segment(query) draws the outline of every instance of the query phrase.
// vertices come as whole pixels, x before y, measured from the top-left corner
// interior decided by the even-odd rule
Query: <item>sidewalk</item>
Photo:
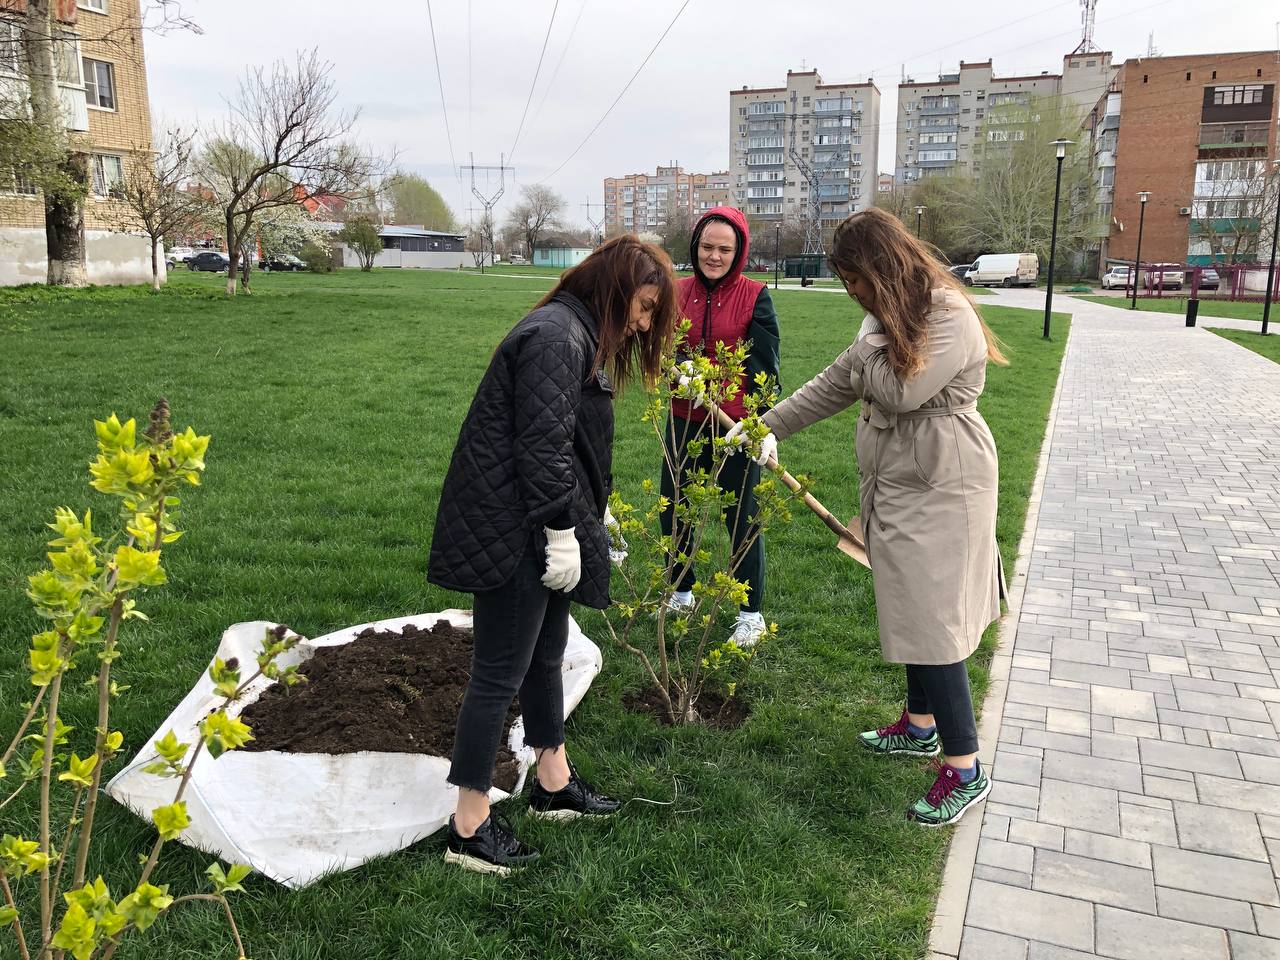
[[[1259,960],[1280,958],[1280,444],[1280,366],[1201,329],[1186,329],[1182,316],[1128,311],[1060,296],[1054,308],[1073,314],[1071,334],[983,721],[983,759],[991,762],[996,786],[980,815],[964,820],[953,838],[930,946],[932,960],[1083,960],[1088,957],[1175,960]],[[1043,309],[1043,291],[1000,291],[994,303]]]

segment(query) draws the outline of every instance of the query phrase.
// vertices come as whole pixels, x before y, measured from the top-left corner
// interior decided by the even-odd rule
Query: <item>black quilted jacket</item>
[[[601,520],[612,484],[613,390],[607,375],[592,364],[597,346],[597,320],[578,298],[564,293],[530,313],[511,330],[496,351],[463,424],[442,489],[429,560],[428,579],[437,586],[472,593],[498,589],[509,581],[524,550],[545,550],[544,526],[573,526],[581,551],[582,575],[571,599],[601,610],[609,605],[608,537]]]

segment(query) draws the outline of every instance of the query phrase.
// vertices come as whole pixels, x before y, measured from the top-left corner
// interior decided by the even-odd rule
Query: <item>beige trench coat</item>
[[[999,617],[1004,584],[996,540],[998,461],[993,436],[975,404],[984,387],[988,349],[978,318],[966,297],[948,287],[933,290],[924,369],[904,382],[893,372],[884,335],[872,334],[856,341],[827,368],[763,417],[779,441],[862,400],[856,435],[862,523],[872,570],[883,654],[890,663],[947,664],[964,660],[975,650],[987,626]]]

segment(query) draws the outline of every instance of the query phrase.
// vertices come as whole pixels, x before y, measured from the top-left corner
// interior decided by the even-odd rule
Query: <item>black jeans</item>
[[[978,752],[978,741],[976,725],[965,661],[944,665],[906,665],[907,689],[907,710],[913,714],[933,714],[945,755],[961,756]]]
[[[508,708],[518,692],[525,728],[525,743],[535,749],[556,747],[564,743],[564,702],[562,680],[562,661],[567,642],[570,600],[566,593],[548,590],[541,582],[546,562],[533,547],[520,560],[512,579],[500,589],[474,594],[474,645],[471,677],[458,717],[449,783],[487,793],[492,784],[492,776]]]
[[[725,523],[730,536],[733,553],[737,556],[741,545],[755,533],[754,522],[756,511],[755,487],[760,481],[760,466],[742,452],[727,457],[719,476],[720,489],[736,494],[737,502],[726,510]],[[685,475],[700,469],[710,471],[712,466],[712,431],[700,423],[677,417],[669,417],[664,438],[672,460],[678,465],[683,462]],[[748,602],[743,609],[750,612],[760,612],[765,584],[765,554],[763,537],[756,537],[751,546],[742,554],[736,567],[730,574],[748,586]],[[669,506],[661,514],[661,527],[664,537],[673,534],[676,496],[675,478],[664,457],[661,482],[661,495],[668,498]],[[697,577],[691,561],[683,570],[677,568],[677,590],[690,591]],[[691,544],[691,531],[683,526],[675,540],[677,550],[687,551]],[[688,454],[687,447],[690,440],[703,440],[706,444],[695,459]]]

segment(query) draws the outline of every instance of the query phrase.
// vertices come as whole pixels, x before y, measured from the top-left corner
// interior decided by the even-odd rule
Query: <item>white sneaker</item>
[[[696,602],[694,597],[692,591],[674,591],[664,602],[664,606],[669,613],[679,614],[690,610],[694,607]]]
[[[767,626],[761,613],[740,612],[732,634],[729,639],[739,647],[744,649],[749,648],[757,644],[767,631]]]

